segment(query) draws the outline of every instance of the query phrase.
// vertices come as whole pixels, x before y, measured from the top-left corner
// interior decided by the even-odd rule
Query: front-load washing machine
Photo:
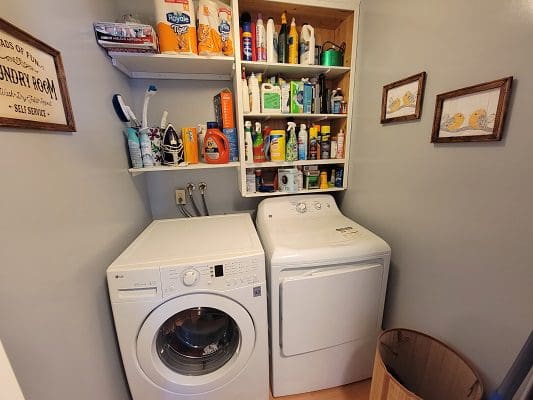
[[[271,361],[271,386],[274,397],[317,390],[342,385],[371,377],[377,337],[380,332],[390,257],[390,247],[376,235],[341,214],[332,196],[328,195],[301,195],[267,199],[261,202],[258,207],[257,226],[266,254],[269,301]]]
[[[250,216],[246,214],[184,219],[156,220],[114,261],[107,271],[108,285],[119,345],[129,386],[134,400],[267,400],[269,396],[268,383],[268,328],[264,253]]]

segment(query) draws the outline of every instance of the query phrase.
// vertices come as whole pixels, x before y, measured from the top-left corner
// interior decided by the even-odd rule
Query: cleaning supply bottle
[[[315,40],[314,29],[310,24],[304,23],[301,30],[299,48],[300,46],[300,64],[305,65],[315,65]]]
[[[331,136],[330,143],[330,158],[332,159],[336,159],[337,153],[337,141],[338,139],[336,134],[334,132]]]
[[[298,159],[301,160],[307,160],[308,135],[305,124],[301,124],[300,126],[300,130],[298,134]]]
[[[288,122],[287,137],[288,137],[286,145],[286,152],[285,161],[298,161],[298,144],[296,134],[296,123],[292,122]]]
[[[317,160],[318,146],[317,140],[318,138],[318,130],[315,126],[311,126],[309,130],[309,159],[312,160]]]
[[[266,33],[266,57],[267,55],[266,61],[269,63],[278,63],[278,38],[277,33],[275,29],[275,25],[273,17],[269,17],[267,22]]]
[[[283,12],[281,18],[282,22],[278,37],[278,62],[283,63],[288,63],[288,34],[287,21],[286,12]]]
[[[336,88],[338,89],[333,90],[331,98],[331,113],[336,114],[341,114],[342,108],[341,110],[341,105],[344,99],[341,88]]]
[[[154,159],[151,147],[151,142],[148,135],[149,128],[143,128],[139,130],[140,136],[139,135],[141,153],[142,157],[143,167],[154,167]]]
[[[256,27],[256,45],[257,61],[262,62],[267,61],[266,38],[266,34],[261,12],[259,13],[257,18]]]
[[[330,130],[331,130],[329,125],[322,125],[321,128],[320,150],[320,159],[329,159],[330,157]]]
[[[221,164],[228,163],[230,154],[229,142],[227,138],[218,128],[217,122],[207,122],[207,130],[204,143],[204,150],[206,162],[210,164]]]
[[[252,44],[253,39],[252,41],[251,23],[249,22],[245,22],[242,24],[243,34],[242,42],[243,50],[243,61],[252,61],[253,57]]]
[[[270,139],[270,161],[285,161],[286,133],[284,130],[271,130],[269,135]]]
[[[337,135],[337,151],[336,158],[339,159],[343,159],[344,157],[344,147],[345,137],[345,133],[343,129],[340,129],[339,133]]]
[[[200,156],[200,161],[205,162],[205,158],[204,147],[205,137],[207,129],[207,125],[205,124],[198,124],[198,129],[197,127],[198,135],[198,145]]]
[[[253,72],[248,79],[248,88],[250,101],[250,105],[251,113],[255,114],[259,114],[261,112],[260,103],[260,94],[259,83],[257,78]]]
[[[245,121],[245,153],[246,161],[252,163],[254,158],[253,155],[253,149],[252,128],[252,122],[250,121]]]
[[[198,163],[198,139],[197,132],[195,127],[186,127],[182,129],[182,136],[184,147],[184,151],[185,161],[189,164],[194,164]]]
[[[253,162],[265,162],[266,160],[264,152],[264,145],[263,136],[261,128],[261,123],[256,121],[255,126],[255,134],[253,140]]]
[[[288,37],[288,62],[291,64],[298,64],[298,50],[299,48],[298,35],[296,27],[295,18],[293,17],[291,21],[290,29]]]
[[[126,129],[128,146],[131,162],[133,168],[142,168],[143,164],[139,139],[136,128],[130,127]]]
[[[243,108],[243,112],[246,113],[250,113],[250,103],[249,90],[247,81],[245,73],[245,69],[243,66],[242,71],[242,90]]]

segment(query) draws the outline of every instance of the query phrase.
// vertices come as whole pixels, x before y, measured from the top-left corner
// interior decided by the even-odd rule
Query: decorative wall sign
[[[502,130],[511,91],[513,76],[453,91],[438,95],[437,98],[431,142],[436,143],[463,142],[492,141],[499,141],[502,137]]]
[[[426,76],[426,71],[407,78],[394,82],[383,87],[381,121],[383,123],[420,119],[422,108],[425,84]]]
[[[0,126],[75,132],[75,125],[66,83],[61,57],[58,51],[0,18]]]

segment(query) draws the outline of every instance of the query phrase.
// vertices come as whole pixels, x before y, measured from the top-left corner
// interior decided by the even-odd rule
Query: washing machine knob
[[[299,213],[305,213],[307,211],[307,207],[305,203],[301,202],[297,204],[296,209]]]
[[[182,279],[185,286],[191,286],[195,284],[198,281],[199,275],[198,271],[194,269],[189,269],[184,272]]]
[[[319,202],[315,202],[314,205],[315,209],[317,210],[321,210],[322,206],[323,205]]]

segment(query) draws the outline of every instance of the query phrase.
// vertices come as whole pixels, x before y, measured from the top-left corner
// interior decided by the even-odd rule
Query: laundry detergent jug
[[[207,132],[204,141],[204,153],[205,161],[210,164],[223,164],[229,162],[230,152],[230,146],[227,138],[218,128],[218,124],[215,122],[207,122]]]

